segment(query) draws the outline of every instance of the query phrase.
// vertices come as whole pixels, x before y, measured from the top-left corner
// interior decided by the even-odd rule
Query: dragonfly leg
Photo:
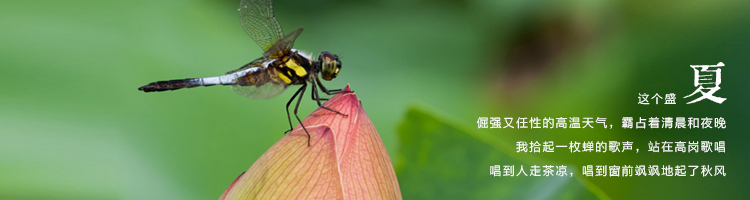
[[[315,92],[314,94],[313,92],[313,96],[312,100],[319,101],[326,101],[330,99],[328,98],[321,98],[319,93]],[[315,84],[312,84],[313,88],[313,90],[317,89],[315,88]]]
[[[325,87],[317,76],[315,78],[316,85],[317,84],[323,92],[329,95],[331,95],[336,94],[341,92],[341,89],[337,89],[329,90],[326,88]],[[349,91],[351,92],[347,92],[347,93],[351,93],[354,91]]]
[[[304,95],[307,84],[303,84],[303,85],[300,90],[301,92],[297,101],[294,111],[295,116],[298,121],[300,125],[306,133],[308,137],[308,146],[310,146],[310,135],[308,131],[306,129],[304,125],[300,119],[298,115],[298,109],[301,101]]]
[[[318,101],[323,100],[321,101],[326,101],[330,99],[326,98],[321,98],[319,93],[318,92],[313,92],[311,96],[312,98],[312,100]],[[316,89],[316,85],[314,84],[310,84],[312,85],[312,89],[315,91]]]
[[[304,87],[302,87],[295,92],[295,93],[290,99],[286,105],[286,112],[288,117],[288,121],[289,123],[290,129],[284,132],[284,134],[285,134],[293,130],[294,127],[293,127],[289,111],[289,107],[293,101],[297,96],[300,92],[304,90]]]
[[[348,115],[332,109],[322,105],[321,100],[320,98],[313,98],[314,101],[315,99],[319,107],[330,111],[339,114],[343,115],[347,117],[348,117]],[[312,95],[315,96],[320,96],[319,92],[317,89],[315,84],[312,84]]]

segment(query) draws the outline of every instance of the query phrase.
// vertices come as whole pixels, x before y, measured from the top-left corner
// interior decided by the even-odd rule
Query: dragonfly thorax
[[[302,84],[309,79],[310,75],[316,73],[315,69],[312,62],[307,55],[304,55],[300,52],[296,50],[292,50],[290,55],[275,60],[271,63],[269,67],[276,68],[277,76],[286,83],[290,85]]]

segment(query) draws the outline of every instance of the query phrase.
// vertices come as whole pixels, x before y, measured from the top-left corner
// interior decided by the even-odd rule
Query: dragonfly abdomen
[[[185,88],[190,88],[199,86],[203,85],[199,78],[193,78],[189,79],[183,79],[175,80],[159,81],[150,83],[144,86],[137,88],[140,90],[146,92],[154,92],[174,90]]]
[[[205,78],[196,78],[182,79],[162,81],[153,82],[146,85],[138,88],[140,90],[146,92],[156,92],[174,90],[185,88],[190,88],[200,86],[225,85],[230,85],[234,82],[222,80],[223,77],[207,77]]]

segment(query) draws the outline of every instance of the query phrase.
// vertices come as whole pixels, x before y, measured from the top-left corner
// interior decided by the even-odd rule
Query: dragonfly
[[[323,50],[318,56],[317,60],[312,59],[312,55],[292,48],[295,40],[302,33],[302,28],[285,35],[274,14],[272,0],[242,0],[238,9],[242,28],[264,51],[263,56],[235,70],[230,71],[221,76],[180,79],[152,82],[137,89],[144,92],[155,92],[168,91],[201,86],[228,85],[238,94],[253,99],[264,99],[276,96],[292,85],[302,85],[287,102],[286,108],[290,129],[286,133],[293,129],[289,108],[292,103],[297,98],[293,112],[297,120],[308,136],[308,147],[310,143],[310,136],[298,115],[298,109],[308,85],[312,86],[311,98],[316,101],[319,107],[346,116],[347,115],[322,105],[321,101],[328,100],[320,96],[320,91],[328,95],[340,93],[341,89],[327,89],[322,83],[320,78],[329,81],[337,77],[342,65],[339,56]]]

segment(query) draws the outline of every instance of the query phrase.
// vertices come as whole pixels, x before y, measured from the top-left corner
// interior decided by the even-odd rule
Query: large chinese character
[[[720,89],[721,77],[721,67],[725,65],[721,62],[716,65],[690,65],[694,70],[694,86],[698,88],[691,94],[682,98],[687,98],[692,96],[699,92],[703,95],[687,103],[687,104],[691,104],[700,101],[704,99],[708,99],[720,104],[727,99],[725,98],[713,96],[714,93]]]

